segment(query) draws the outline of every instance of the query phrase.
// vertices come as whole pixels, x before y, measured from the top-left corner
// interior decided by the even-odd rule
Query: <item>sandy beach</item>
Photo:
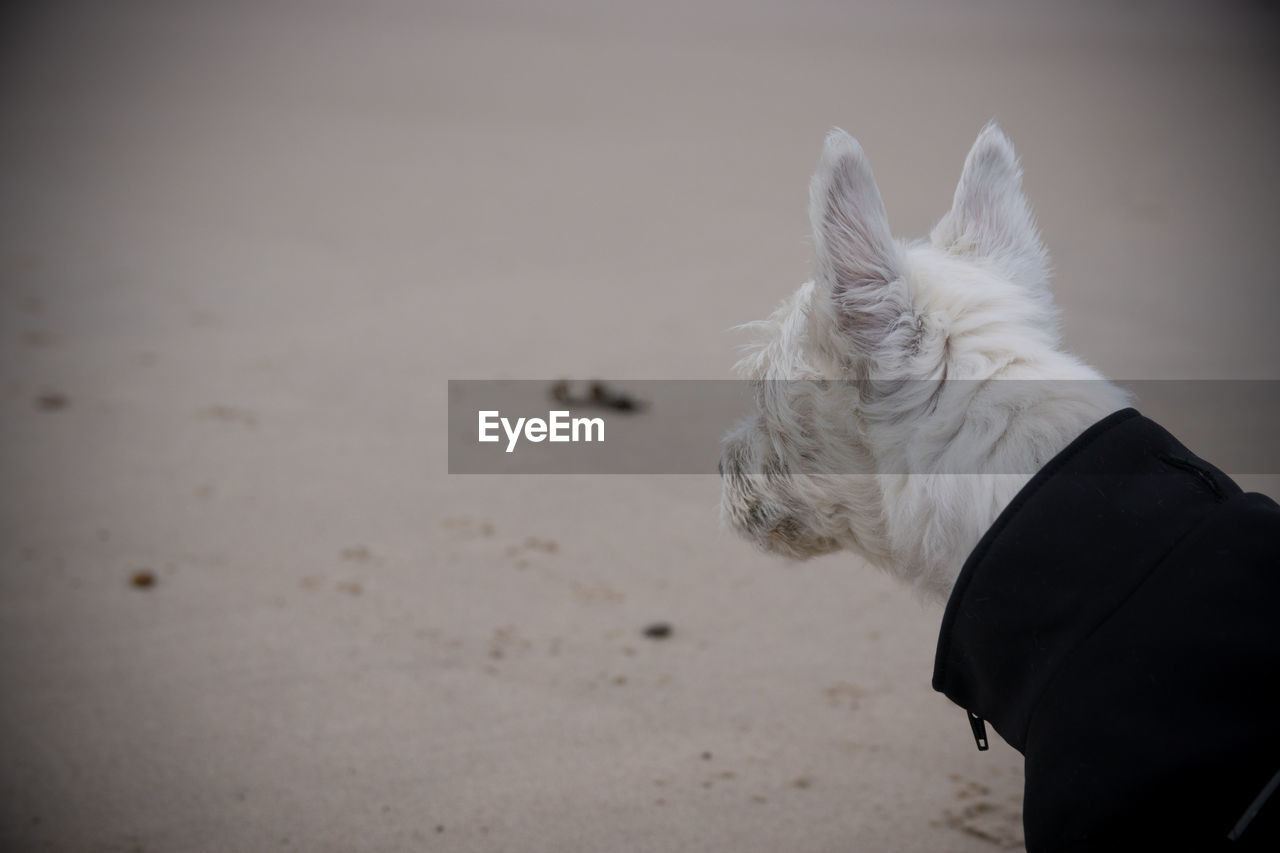
[[[1276,27],[1260,11],[1210,4],[873,3],[664,2],[639,9],[575,0],[515,4],[375,2],[54,4],[7,14],[0,60],[0,471],[0,848],[17,851],[794,851],[984,851],[1021,848],[1021,756],[1001,742],[979,754],[962,711],[929,687],[940,612],[848,554],[791,564],[759,553],[718,525],[716,476],[466,476],[447,473],[448,379],[726,379],[743,339],[731,327],[764,316],[810,274],[806,187],[826,130],[836,124],[857,135],[871,160],[897,235],[923,236],[947,207],[972,137],[994,116],[1013,139],[1049,250],[1067,346],[1111,377],[1135,379],[1280,379],[1275,240],[1280,179]],[[1206,414],[1192,402],[1163,411],[1168,428],[1193,428]],[[1243,471],[1241,484],[1280,495],[1276,472]]]

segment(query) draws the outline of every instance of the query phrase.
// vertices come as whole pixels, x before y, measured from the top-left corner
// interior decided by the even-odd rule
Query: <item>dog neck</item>
[[[951,404],[957,413],[951,418],[935,413],[921,430],[903,445],[900,472],[881,475],[890,572],[898,575],[926,598],[944,602],[950,595],[963,564],[980,539],[1033,476],[1083,432],[1104,417],[1129,405],[1128,394],[1090,371],[1091,378],[1065,381],[1033,380],[987,383],[979,393],[938,403],[939,410]]]

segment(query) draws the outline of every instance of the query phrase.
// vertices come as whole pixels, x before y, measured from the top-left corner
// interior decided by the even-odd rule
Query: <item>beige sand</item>
[[[0,507],[0,846],[7,850],[134,851],[980,851],[1019,845],[1020,758],[1005,745],[977,753],[961,712],[928,687],[939,614],[849,556],[791,565],[758,554],[717,527],[714,477],[448,477],[445,472],[445,379],[517,377],[726,377],[738,341],[727,328],[762,315],[807,275],[805,185],[827,126],[841,124],[863,140],[899,234],[921,234],[946,207],[968,143],[988,117],[998,116],[1025,158],[1028,188],[1055,257],[1067,340],[1116,377],[1277,377],[1274,253],[1278,190],[1272,28],[1191,5],[1111,11],[1111,4],[884,4],[849,13],[826,3],[671,3],[632,13],[585,1],[480,7],[457,4],[90,4],[7,18],[0,61],[3,180],[0,244]],[[640,634],[658,619],[675,626],[665,641]]]

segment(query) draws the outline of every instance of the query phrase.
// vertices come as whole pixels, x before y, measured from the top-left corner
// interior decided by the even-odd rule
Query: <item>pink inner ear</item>
[[[833,286],[843,290],[879,286],[898,278],[897,247],[889,230],[885,208],[869,168],[858,152],[845,153],[831,168],[823,207],[821,227],[827,256],[824,260],[834,277]]]
[[[910,370],[912,357],[919,351],[922,327],[915,316],[902,272],[903,262],[900,248],[890,232],[887,215],[871,170],[856,142],[845,136],[830,140],[810,191],[818,246],[818,276],[833,309],[833,331],[839,336],[836,345],[854,373],[867,378],[897,379]]]

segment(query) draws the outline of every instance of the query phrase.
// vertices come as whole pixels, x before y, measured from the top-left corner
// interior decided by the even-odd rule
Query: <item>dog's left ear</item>
[[[1011,280],[1029,287],[1045,287],[1048,282],[1048,258],[1021,186],[1021,171],[1012,144],[993,120],[982,129],[967,157],[951,210],[940,220],[931,233],[931,240],[934,245],[950,252],[983,258],[995,263]]]

